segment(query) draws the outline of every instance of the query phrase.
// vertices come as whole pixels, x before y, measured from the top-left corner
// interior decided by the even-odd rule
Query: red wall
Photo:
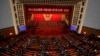
[[[60,6],[52,5],[53,6],[49,5],[24,5],[25,7],[24,6],[24,11],[26,15],[26,18],[31,18],[27,16],[28,14],[32,15],[33,13],[34,18],[33,16],[34,21],[42,22],[45,21],[44,14],[43,16],[44,12],[46,14],[52,14],[51,20],[49,21],[61,21],[62,19],[62,14],[69,15],[71,15],[73,11],[73,8],[75,7],[71,6],[64,6],[58,5]],[[61,10],[62,11],[59,10],[60,8]],[[51,9],[50,11],[48,10]],[[39,12],[38,10],[39,8]],[[41,9],[41,10],[40,11],[40,9]],[[46,11],[46,9],[47,9],[47,10]],[[54,9],[56,10],[53,10]],[[68,10],[68,11],[67,12],[67,10]]]

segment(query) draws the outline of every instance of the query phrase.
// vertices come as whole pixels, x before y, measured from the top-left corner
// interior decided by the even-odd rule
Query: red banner
[[[28,8],[28,10],[27,8],[28,12],[69,12],[69,9],[61,8]]]
[[[71,7],[66,6],[68,7],[62,6],[34,6],[36,5],[32,6],[33,5],[30,6],[26,5],[25,7],[25,11],[29,13],[70,13],[72,11],[72,7],[70,6]]]

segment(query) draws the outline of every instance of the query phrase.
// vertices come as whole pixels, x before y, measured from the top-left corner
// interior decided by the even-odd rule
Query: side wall
[[[13,26],[13,22],[12,17],[10,6],[9,0],[0,0],[0,29],[9,27]]]
[[[84,26],[91,27],[92,28],[99,29],[100,31],[100,0],[89,0],[88,2],[87,9],[84,22]]]

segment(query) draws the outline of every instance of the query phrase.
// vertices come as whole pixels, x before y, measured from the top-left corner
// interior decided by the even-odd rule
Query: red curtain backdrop
[[[61,21],[62,19],[62,14],[52,14],[51,21]]]
[[[45,19],[43,15],[44,14],[33,14],[33,18],[35,22],[44,22],[45,20]],[[49,21],[61,21],[62,19],[62,14],[52,14],[51,20]]]
[[[33,14],[33,20],[36,22],[41,22],[45,21],[43,14]]]

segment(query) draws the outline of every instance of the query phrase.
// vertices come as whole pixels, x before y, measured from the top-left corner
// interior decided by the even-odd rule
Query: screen
[[[19,31],[21,32],[26,30],[26,26],[24,25],[23,25],[19,27]]]
[[[75,25],[71,25],[71,30],[73,31],[77,31],[77,26]]]

